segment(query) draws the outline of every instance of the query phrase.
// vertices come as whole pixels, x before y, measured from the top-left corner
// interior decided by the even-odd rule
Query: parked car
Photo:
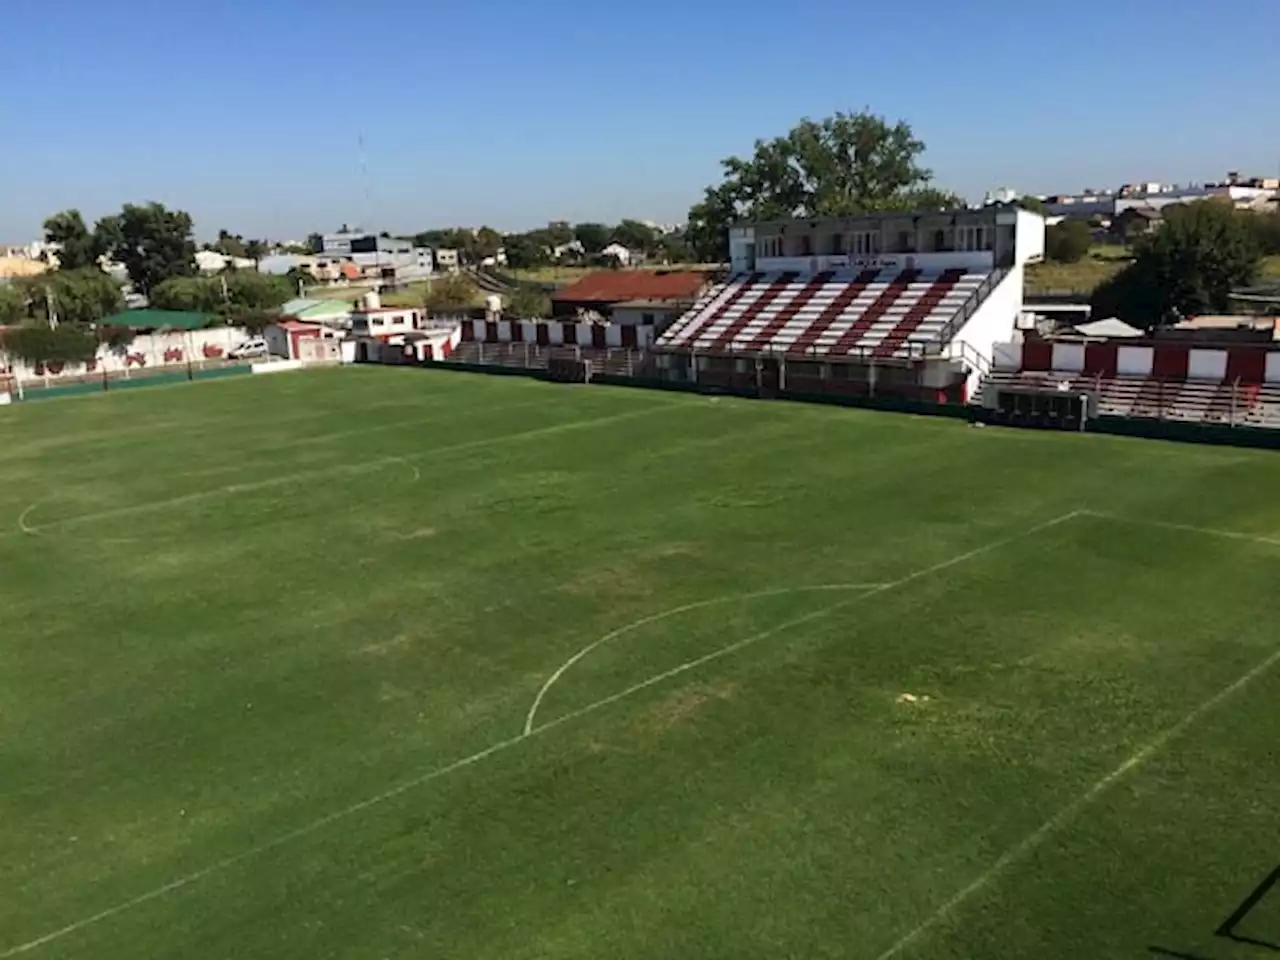
[[[247,339],[229,350],[227,355],[229,359],[247,359],[265,357],[269,352],[266,340],[260,337]]]

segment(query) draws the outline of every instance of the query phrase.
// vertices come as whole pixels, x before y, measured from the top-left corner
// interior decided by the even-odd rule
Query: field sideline
[[[356,367],[14,405],[0,418],[0,958],[866,957],[1186,957],[1251,960],[1280,950],[1279,818],[1280,644],[1276,631],[1280,460],[1271,452],[996,429],[891,414],[411,370]]]

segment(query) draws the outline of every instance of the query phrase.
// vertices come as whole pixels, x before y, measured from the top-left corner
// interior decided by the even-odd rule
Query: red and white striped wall
[[[1253,383],[1280,382],[1280,350],[1269,350],[1263,346],[1244,345],[1227,348],[1203,348],[1184,343],[1076,343],[1035,341],[1031,342],[995,344],[992,369],[1013,372],[1049,372],[1108,377],[1122,376],[1151,377],[1174,380],[1189,379]]]
[[[650,326],[564,322],[558,321],[472,320],[462,322],[461,331],[463,341],[490,343],[526,343],[550,346],[577,346],[604,349],[612,347],[625,347],[635,349],[647,349],[652,346],[654,328]]]

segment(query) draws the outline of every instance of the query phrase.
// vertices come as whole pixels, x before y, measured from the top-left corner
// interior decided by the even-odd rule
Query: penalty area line
[[[1146,762],[1170,743],[1184,734],[1203,717],[1267,672],[1280,662],[1280,648],[1233,682],[1202,703],[1177,723],[1160,733],[1024,839],[1008,850],[989,868],[939,907],[934,913],[878,956],[877,960],[892,960],[954,914],[957,909],[1041,846],[1052,836],[1071,822],[1106,791]]]
[[[1082,514],[1091,518],[1173,531],[1275,546],[1280,546],[1280,539],[1263,535],[1143,518],[1129,517],[1092,510],[1082,510]]]
[[[619,701],[667,679],[734,652],[775,633],[811,621],[852,603],[899,588],[921,578],[950,568],[1073,519],[1083,512],[1077,510],[1011,535],[1006,536],[863,593],[849,600],[818,609],[779,626],[736,642],[672,669],[571,713],[566,714],[518,735],[498,742],[480,751],[405,781],[387,790],[329,814],[259,845],[178,878],[168,883],[29,940],[0,950],[0,960],[20,956],[94,925],[193,885],[210,876],[308,836],[334,823],[374,807],[416,788],[468,767],[575,719]]]

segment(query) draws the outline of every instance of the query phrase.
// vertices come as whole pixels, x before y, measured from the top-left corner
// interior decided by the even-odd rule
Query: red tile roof
[[[551,294],[552,301],[578,303],[614,303],[633,300],[667,300],[694,299],[706,282],[706,276],[700,271],[604,270],[589,275]]]

